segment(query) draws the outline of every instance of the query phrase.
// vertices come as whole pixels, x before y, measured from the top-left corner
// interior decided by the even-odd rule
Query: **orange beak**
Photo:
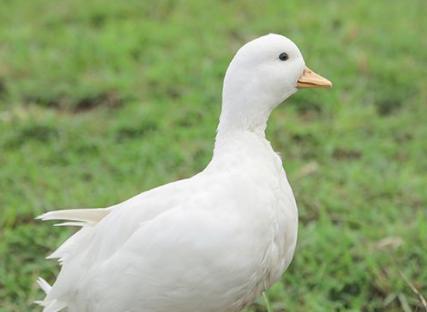
[[[297,88],[331,88],[332,86],[332,82],[325,78],[317,74],[307,67],[306,67],[303,72],[303,73],[297,82]]]

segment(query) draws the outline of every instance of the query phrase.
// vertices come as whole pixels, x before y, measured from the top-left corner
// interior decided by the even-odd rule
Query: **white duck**
[[[269,34],[247,43],[236,54],[226,72],[223,89],[222,109],[213,157],[206,169],[191,178],[168,184],[140,194],[122,203],[103,209],[81,209],[48,212],[38,218],[45,220],[67,220],[66,225],[75,225],[83,227],[48,258],[58,258],[63,267],[52,288],[41,278],[38,283],[46,293],[45,299],[39,302],[44,308],[43,312],[56,312],[64,309],[70,312],[223,312],[239,311],[280,278],[292,260],[297,238],[297,207],[280,158],[273,150],[264,133],[269,115],[273,109],[301,87],[331,87],[331,82],[308,69],[298,48],[292,41],[281,35]]]

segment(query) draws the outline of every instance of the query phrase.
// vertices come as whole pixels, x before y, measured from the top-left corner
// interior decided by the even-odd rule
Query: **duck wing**
[[[106,208],[59,210],[46,213],[36,218],[45,221],[55,220],[64,221],[56,226],[78,226],[82,228],[70,237],[55,251],[46,258],[51,259],[57,259],[62,267],[55,283],[51,287],[44,279],[39,279],[39,284],[46,294],[45,300],[35,302],[44,307],[44,312],[56,312],[68,307],[66,298],[78,284],[79,280],[93,268],[99,265],[120,249],[139,227],[144,223],[173,208],[190,194],[187,187],[191,179],[186,179],[164,185],[140,194],[119,204]]]

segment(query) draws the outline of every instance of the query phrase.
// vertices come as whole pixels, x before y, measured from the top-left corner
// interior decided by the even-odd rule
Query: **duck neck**
[[[214,159],[220,157],[225,153],[225,154],[238,151],[239,153],[248,144],[254,144],[254,142],[264,142],[267,123],[271,110],[267,110],[254,112],[251,113],[248,109],[235,110],[236,105],[230,106],[234,109],[230,109],[224,102],[222,110],[215,140]]]
[[[236,132],[251,132],[265,139],[265,131],[269,117],[274,108],[295,92],[295,88],[287,91],[278,96],[253,87],[249,84],[244,87],[231,85],[224,83],[222,102],[222,108],[217,133],[217,140]]]
[[[267,122],[273,108],[266,107],[260,110],[260,106],[249,102],[242,104],[229,105],[225,101],[222,106],[222,110],[219,123],[217,130],[217,140],[235,133],[242,132],[251,132],[263,138],[265,137],[265,131],[267,126]]]
[[[235,156],[234,160],[241,158],[253,149],[259,150],[266,146],[268,142],[265,137],[265,132],[269,115],[268,111],[258,114],[258,118],[254,119],[244,118],[246,116],[240,116],[224,114],[224,110],[221,115],[216,137],[212,160],[213,164],[216,161],[220,161],[233,155]]]

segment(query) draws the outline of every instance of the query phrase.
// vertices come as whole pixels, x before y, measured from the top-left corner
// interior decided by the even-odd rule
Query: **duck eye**
[[[289,59],[289,55],[285,52],[284,52],[279,55],[279,59],[282,61],[285,61]]]

